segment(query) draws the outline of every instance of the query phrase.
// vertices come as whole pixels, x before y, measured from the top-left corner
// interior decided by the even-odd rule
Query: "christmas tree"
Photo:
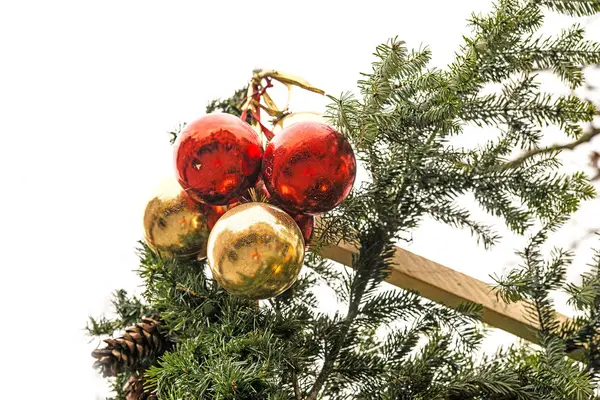
[[[489,15],[473,15],[469,22],[472,31],[447,69],[428,68],[431,55],[429,49],[409,50],[397,37],[376,48],[372,68],[358,83],[359,92],[333,97],[326,113],[327,122],[346,138],[366,176],[338,206],[319,217],[298,280],[282,293],[258,303],[247,295],[257,288],[247,281],[241,296],[231,294],[209,272],[212,247],[203,245],[222,213],[212,208],[201,222],[194,213],[182,215],[190,203],[182,196],[151,206],[178,215],[177,224],[190,227],[179,246],[162,245],[154,236],[139,244],[139,274],[146,286],[140,299],[118,290],[114,299],[116,318],[91,318],[87,328],[93,336],[113,335],[93,355],[100,372],[111,379],[117,399],[578,399],[595,398],[600,364],[600,252],[591,262],[591,268],[576,285],[565,278],[573,253],[557,249],[547,254],[544,246],[550,234],[564,224],[584,201],[596,195],[584,173],[561,174],[558,148],[541,146],[545,126],[558,126],[575,145],[592,137],[581,127],[598,113],[592,104],[575,96],[557,96],[540,90],[539,71],[551,71],[572,90],[584,84],[583,67],[600,62],[600,45],[586,40],[579,24],[548,38],[538,34],[547,11],[582,17],[600,11],[600,2],[593,0],[501,0]],[[480,321],[481,305],[466,303],[454,309],[424,299],[418,293],[385,286],[396,242],[408,239],[425,216],[459,228],[468,228],[480,245],[491,248],[500,239],[493,227],[480,222],[458,201],[468,194],[485,212],[502,218],[513,233],[530,237],[529,244],[519,253],[523,263],[497,279],[498,295],[506,302],[528,301],[530,316],[537,323],[539,348],[525,343],[482,358],[477,353],[483,337]],[[320,92],[300,79],[272,71],[256,71],[249,86],[207,106],[207,113],[221,111],[257,126],[268,139],[274,135],[264,123],[265,111],[278,121],[288,112],[277,108],[266,93],[273,80]],[[344,241],[358,249],[349,269],[334,265],[320,255],[321,248]],[[488,128],[496,133],[485,145],[472,148],[451,144],[469,124]],[[552,292],[567,291],[578,316],[564,324],[556,317]],[[314,290],[321,285],[329,285],[342,307],[335,313],[322,313]],[[211,199],[221,201],[226,195],[210,192]],[[258,187],[250,196],[258,201]],[[167,224],[163,219],[148,223]]]

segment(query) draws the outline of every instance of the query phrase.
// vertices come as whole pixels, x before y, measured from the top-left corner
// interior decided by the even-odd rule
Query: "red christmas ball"
[[[290,215],[299,227],[302,233],[306,246],[308,246],[311,237],[314,229],[315,217],[311,215],[303,214]]]
[[[262,169],[264,182],[275,204],[294,213],[319,214],[333,209],[345,199],[352,188],[356,172],[356,160],[351,146],[345,137],[328,125],[310,121],[293,124],[275,136],[265,150]]]
[[[239,118],[229,114],[209,114],[186,126],[177,142],[175,153],[176,174],[179,182],[186,191],[197,200],[212,205],[226,205],[236,201],[243,192],[255,184],[259,176],[263,151],[259,135],[245,122]]]

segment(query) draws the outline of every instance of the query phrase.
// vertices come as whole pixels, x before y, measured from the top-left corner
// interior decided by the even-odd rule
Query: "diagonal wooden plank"
[[[401,288],[418,291],[422,296],[431,300],[451,307],[455,307],[466,301],[477,303],[483,305],[483,322],[537,344],[537,331],[539,327],[536,321],[531,318],[526,302],[506,303],[497,297],[492,291],[492,286],[484,282],[398,247],[396,247],[393,262],[393,267],[387,282]],[[321,252],[322,256],[350,267],[352,260],[352,255],[358,251],[348,244],[343,244],[323,248]],[[568,317],[558,313],[557,318],[562,322],[568,321]]]

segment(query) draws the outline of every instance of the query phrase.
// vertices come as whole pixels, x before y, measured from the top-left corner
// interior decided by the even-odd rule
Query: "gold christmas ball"
[[[207,219],[201,205],[190,198],[174,178],[160,185],[159,193],[148,202],[145,210],[144,219],[145,239],[148,245],[162,258],[174,258],[183,259],[206,256],[206,245],[210,231],[207,226]]]
[[[232,294],[249,299],[267,299],[278,295],[290,287],[296,280],[302,267],[305,249],[302,233],[294,220],[282,210],[269,204],[258,202],[252,202],[240,205],[226,212],[215,224],[209,236],[207,248],[207,257],[214,279],[226,290]]]

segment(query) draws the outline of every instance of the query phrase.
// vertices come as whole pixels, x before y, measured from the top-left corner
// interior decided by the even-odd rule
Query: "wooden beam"
[[[507,303],[496,297],[492,286],[484,282],[454,270],[396,246],[391,273],[386,282],[401,288],[417,291],[423,296],[431,300],[451,307],[455,307],[467,301],[483,305],[483,322],[537,344],[537,331],[539,327],[536,321],[532,318],[526,302]],[[346,244],[323,248],[321,254],[325,257],[350,267],[352,260],[352,255],[358,251],[354,248]],[[559,313],[556,317],[562,322],[566,322],[569,318]]]

